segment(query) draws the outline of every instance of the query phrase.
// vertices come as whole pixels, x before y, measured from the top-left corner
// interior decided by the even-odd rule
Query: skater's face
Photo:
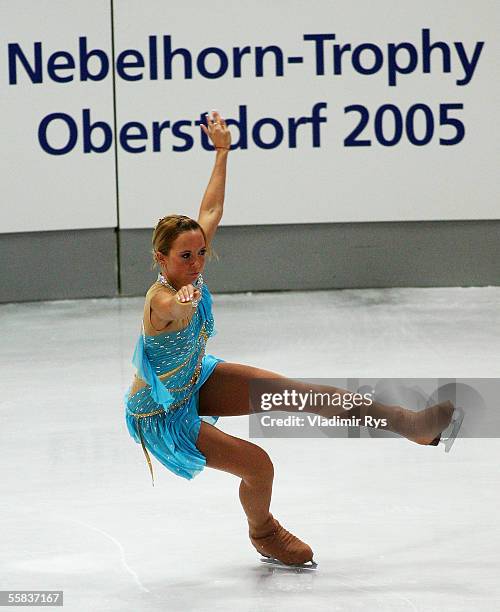
[[[177,237],[173,243],[168,255],[160,255],[161,259],[163,274],[167,276],[168,280],[176,289],[194,282],[198,276],[203,271],[205,263],[206,246],[203,234],[198,230],[191,230],[182,233]]]

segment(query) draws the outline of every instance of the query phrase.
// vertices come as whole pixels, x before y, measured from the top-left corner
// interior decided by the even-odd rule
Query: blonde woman
[[[215,333],[211,295],[202,277],[206,257],[223,212],[227,160],[231,145],[231,137],[225,121],[218,112],[214,112],[201,127],[216,149],[215,165],[196,220],[180,215],[170,215],[160,219],[153,232],[153,260],[160,268],[158,279],[146,293],[141,334],[135,347],[133,362],[138,370],[125,398],[127,427],[134,440],[142,445],[152,477],[153,471],[148,451],[161,463],[175,474],[190,480],[206,466],[230,473],[240,478],[239,497],[248,520],[250,541],[267,561],[288,566],[315,567],[312,549],[281,526],[270,512],[273,477],[273,464],[267,452],[251,442],[226,434],[214,426],[220,416],[247,415],[250,411],[249,387],[252,380],[266,379],[267,391],[282,392],[286,389],[344,394],[348,391],[327,386],[306,385],[270,371],[224,361],[205,352],[206,341]],[[309,407],[308,411],[327,416],[359,417],[369,415],[386,423],[385,429],[396,432],[418,443],[436,445],[444,429],[450,425],[455,410],[451,402],[444,402],[417,413],[398,406],[386,406],[376,403],[350,409]],[[454,424],[454,436],[459,425]]]

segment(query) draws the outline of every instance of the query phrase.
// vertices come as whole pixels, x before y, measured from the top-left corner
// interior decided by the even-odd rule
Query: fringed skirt
[[[212,373],[218,363],[225,361],[208,354],[203,356],[200,374],[192,388],[192,392],[189,398],[184,404],[170,412],[163,410],[162,406],[154,401],[149,394],[150,387],[146,385],[129,398],[130,387],[125,396],[125,417],[128,430],[133,439],[142,445],[153,479],[153,473],[147,450],[151,453],[158,461],[175,474],[187,479],[192,479],[201,472],[206,464],[206,459],[196,446],[202,419],[211,424],[215,424],[219,416],[198,416],[199,390]],[[143,416],[151,413],[156,413],[149,416]],[[137,417],[133,413],[142,415]]]

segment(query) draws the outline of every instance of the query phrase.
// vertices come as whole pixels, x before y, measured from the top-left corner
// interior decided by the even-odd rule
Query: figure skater
[[[211,295],[202,277],[206,257],[223,212],[227,160],[231,146],[231,136],[224,119],[215,110],[200,127],[216,149],[215,164],[201,204],[197,221],[181,215],[169,215],[159,220],[152,235],[153,263],[161,268],[157,281],[146,292],[141,331],[132,360],[138,371],[125,396],[127,428],[134,440],[142,445],[154,485],[153,471],[148,451],[161,463],[175,474],[190,480],[206,466],[230,473],[240,478],[239,497],[247,518],[251,543],[265,560],[292,567],[315,567],[312,548],[285,529],[269,512],[274,472],[272,462],[266,451],[251,442],[226,434],[214,426],[220,416],[248,415],[251,411],[250,382],[265,379],[267,391],[279,393],[291,388],[304,393],[308,391],[345,394],[349,391],[325,385],[309,385],[263,369],[232,363],[205,353],[206,341],[215,333]],[[452,402],[443,402],[418,412],[375,402],[346,410],[340,407],[311,406],[305,410],[328,417],[335,416],[362,418],[367,415],[386,420],[387,426],[382,428],[399,434],[419,444],[437,446],[446,427],[453,428],[453,439],[459,428],[458,420],[453,419],[455,410]],[[286,410],[297,411],[298,407],[290,406]],[[284,410],[282,405],[273,409]]]

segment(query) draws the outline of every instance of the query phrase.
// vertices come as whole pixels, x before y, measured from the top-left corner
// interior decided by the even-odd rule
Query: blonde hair
[[[173,243],[180,234],[188,231],[199,230],[203,235],[207,249],[207,254],[210,259],[214,255],[219,258],[207,241],[206,235],[200,224],[195,220],[183,215],[177,215],[173,214],[162,218],[158,222],[153,232],[152,241],[152,256],[153,260],[152,269],[159,265],[155,254],[156,250],[165,255],[168,255]]]

